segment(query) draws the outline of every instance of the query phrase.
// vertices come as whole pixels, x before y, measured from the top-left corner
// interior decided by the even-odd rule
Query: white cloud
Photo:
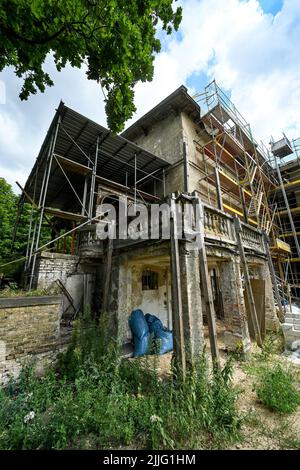
[[[282,10],[275,16],[263,13],[258,0],[183,0],[183,19],[179,34],[163,38],[164,50],[156,57],[154,80],[150,83],[139,83],[136,87],[136,97],[137,113],[130,123],[142,115],[195,74],[206,74],[209,79],[215,77],[220,86],[231,91],[232,100],[251,125],[257,138],[267,142],[272,134],[276,139],[284,130],[292,139],[300,135],[300,0],[285,0]],[[6,105],[0,105],[0,175],[6,176],[10,183],[19,178],[24,182],[31,168],[60,99],[75,109],[102,124],[106,123],[102,93],[99,86],[86,78],[84,68],[80,70],[69,67],[60,73],[56,72],[50,58],[45,66],[54,80],[55,86],[30,98],[27,102],[20,102],[18,96],[21,84],[11,70],[4,71],[0,77],[6,84]]]
[[[56,70],[50,56],[46,63],[45,68],[50,74],[55,84],[53,87],[47,88],[44,93],[38,93],[32,96],[26,101],[21,102],[18,97],[23,82],[16,77],[11,69],[4,70],[0,77],[5,84],[6,92],[6,103],[0,106],[0,176],[5,177],[17,192],[19,191],[15,184],[16,180],[24,185],[36,158],[49,126],[60,100],[64,101],[66,105],[71,107],[94,120],[105,125],[106,121],[104,109],[103,96],[100,86],[95,82],[87,80],[84,67],[77,69],[67,66],[60,74]]]
[[[154,82],[147,84],[137,84],[136,100],[139,116],[189,78],[195,72],[205,72],[210,80],[215,77],[220,86],[231,91],[232,100],[249,121],[257,138],[268,141],[270,136],[280,137],[282,131],[286,131],[293,139],[300,135],[300,2],[296,0],[285,0],[282,11],[275,16],[263,13],[258,0],[239,1],[235,0],[188,0],[183,3],[183,21],[181,27],[182,41],[170,41],[167,51],[156,57]]]

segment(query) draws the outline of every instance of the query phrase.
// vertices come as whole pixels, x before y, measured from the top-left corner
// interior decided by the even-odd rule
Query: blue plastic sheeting
[[[150,339],[150,335],[153,335],[156,348],[156,352],[160,355],[164,354],[173,350],[173,335],[171,331],[164,327],[160,319],[154,315],[148,313],[144,316],[143,310],[137,309],[133,310],[129,318],[129,325],[132,331],[134,340],[134,357],[145,355],[149,353]]]
[[[173,333],[168,328],[164,327],[160,319],[154,315],[148,313],[144,316],[148,324],[150,333],[154,335],[154,337],[158,353],[160,355],[164,354],[173,350]]]
[[[160,355],[164,354],[173,350],[173,332],[164,327],[163,329],[159,330],[159,331],[156,337],[156,341],[158,348],[158,354]]]
[[[160,319],[154,315],[147,313],[145,316],[146,321],[148,325],[150,333],[154,333],[159,330],[164,328],[162,323]]]
[[[132,331],[134,339],[134,357],[141,356],[147,354],[149,349],[150,335],[149,328],[146,320],[142,310],[138,309],[137,310],[133,310],[129,318],[129,325]]]

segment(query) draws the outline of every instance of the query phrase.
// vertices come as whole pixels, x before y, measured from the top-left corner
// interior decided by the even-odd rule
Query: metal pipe
[[[39,167],[37,166],[35,174],[35,178],[33,194],[33,203],[31,204],[30,221],[29,226],[27,243],[26,252],[26,260],[24,269],[27,270],[28,264],[29,245],[30,245],[31,234],[33,218],[34,207],[35,201],[36,190],[38,171]]]
[[[95,159],[94,164],[92,170],[92,174],[90,190],[89,210],[88,213],[89,218],[91,218],[93,215],[94,196],[95,190],[95,184],[97,168],[98,154],[99,142],[99,138],[98,136],[96,143],[96,148]]]
[[[92,162],[89,157],[81,148],[77,143],[70,135],[65,129],[62,125],[61,127],[62,129],[69,138],[83,154],[88,160],[92,165]]]
[[[300,247],[296,233],[296,231],[292,215],[290,209],[289,204],[284,186],[280,169],[276,156],[274,156],[277,172],[278,177],[282,193],[286,207],[288,216],[293,234],[294,242],[295,240],[295,244],[297,251],[299,259],[300,257]]]
[[[38,247],[40,239],[40,234],[44,212],[44,208],[46,197],[48,186],[51,170],[53,158],[53,155],[55,147],[58,131],[61,120],[60,116],[59,116],[55,131],[54,137],[52,142],[52,146],[49,159],[49,164],[47,174],[45,181],[44,193],[43,196],[40,211],[40,217],[39,221],[37,234],[35,246],[36,246],[35,251],[39,248]],[[33,260],[30,279],[29,290],[32,288],[35,267],[36,261],[36,255],[35,253]]]
[[[84,212],[88,212],[86,210],[86,206],[87,190],[87,185],[88,175],[85,176],[84,187],[83,197],[82,208],[81,215],[84,215]]]
[[[33,231],[32,241],[31,244],[29,258],[27,263],[27,267],[29,268],[33,254],[34,247],[36,236],[37,227],[38,221],[38,214],[36,214]],[[45,166],[41,188],[40,192],[38,204],[38,209],[42,208],[41,207],[41,204],[44,192],[44,188],[46,179],[46,175],[47,171],[46,170],[46,164]],[[50,158],[54,136],[54,131],[51,136],[50,143],[48,151],[47,159],[46,162]]]
[[[136,185],[137,169],[137,164],[136,153],[134,156],[134,205],[136,211]]]
[[[54,153],[54,158],[61,170],[67,180],[77,199],[82,207],[88,216],[88,213],[85,208],[84,209],[83,203],[79,197],[76,191],[68,177],[66,173],[62,167],[60,163],[55,154]]]

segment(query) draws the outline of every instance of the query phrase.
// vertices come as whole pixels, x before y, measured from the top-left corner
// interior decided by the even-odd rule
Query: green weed
[[[66,353],[61,354],[54,369],[49,368],[41,379],[36,376],[34,365],[24,368],[18,382],[12,381],[5,390],[0,390],[0,449],[28,449],[125,448],[170,449],[221,448],[227,443],[239,440],[241,424],[241,418],[236,409],[236,392],[231,383],[232,365],[230,360],[223,369],[210,371],[205,356],[199,357],[194,366],[188,370],[186,380],[182,381],[181,374],[162,379],[158,373],[158,358],[153,361],[146,357],[129,361],[121,358],[119,346],[107,336],[109,317],[103,314],[99,321],[87,312],[76,324],[71,344]]]
[[[291,372],[283,369],[281,365],[278,364],[269,368],[264,368],[263,373],[261,373],[259,381],[255,386],[256,393],[262,404],[272,411],[276,411],[282,413],[291,413],[295,411],[300,403],[300,393],[296,388],[294,383],[295,381]]]

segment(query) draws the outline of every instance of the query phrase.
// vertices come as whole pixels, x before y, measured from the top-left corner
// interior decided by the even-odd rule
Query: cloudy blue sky
[[[163,37],[163,51],[155,58],[155,73],[153,82],[136,85],[136,99],[137,113],[132,121],[146,112],[180,85],[185,84],[193,94],[201,90],[213,78],[230,94],[233,101],[252,126],[256,138],[268,143],[272,134],[276,140],[284,130],[291,139],[300,137],[300,0],[182,0],[183,18],[179,33],[170,37]],[[55,110],[61,99],[69,106],[102,124],[106,124],[102,92],[96,84],[86,79],[84,69],[73,69],[69,67],[60,73],[56,72],[50,57],[45,66],[54,80],[55,86],[47,89],[45,93],[33,96],[26,102],[20,102],[18,95],[21,84],[12,71],[7,69],[0,74],[0,176],[5,177],[13,186],[16,180],[24,184],[33,164]]]

